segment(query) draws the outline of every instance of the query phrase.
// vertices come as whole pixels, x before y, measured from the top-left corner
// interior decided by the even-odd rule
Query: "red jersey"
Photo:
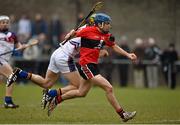
[[[83,28],[76,32],[76,36],[79,37],[81,37],[81,41],[80,56],[80,65],[84,65],[89,63],[93,63],[97,64],[98,63],[99,53],[101,48],[105,45],[109,46],[113,46],[115,43],[114,41],[110,41],[109,39],[111,35],[110,33],[104,34],[100,32],[96,26],[90,26]]]

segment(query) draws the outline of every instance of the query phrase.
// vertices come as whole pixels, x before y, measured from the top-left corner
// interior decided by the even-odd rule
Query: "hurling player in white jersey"
[[[21,44],[17,41],[16,35],[8,30],[9,29],[10,21],[8,16],[0,16],[0,54],[4,53],[8,51],[10,51],[14,49],[14,47],[19,48],[21,48],[25,46]],[[8,78],[10,74],[11,74],[13,70],[9,63],[7,62],[10,60],[12,53],[8,53],[10,54],[2,55],[0,57],[0,75],[4,76],[4,77]],[[15,108],[19,107],[18,105],[14,104],[12,99],[13,85],[9,86],[11,87],[6,87],[6,92],[4,100],[5,101],[4,106],[6,108]]]

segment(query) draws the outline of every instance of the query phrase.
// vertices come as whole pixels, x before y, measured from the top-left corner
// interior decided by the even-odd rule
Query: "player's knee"
[[[113,87],[112,86],[108,86],[107,88],[106,86],[106,92],[108,93],[112,93],[113,91]]]
[[[53,85],[53,83],[49,82],[45,82],[43,85],[44,88],[48,89],[52,87]]]
[[[76,89],[80,88],[77,86],[73,86],[72,89],[76,90]]]
[[[88,93],[84,91],[80,91],[79,93],[79,97],[85,97],[87,94]]]

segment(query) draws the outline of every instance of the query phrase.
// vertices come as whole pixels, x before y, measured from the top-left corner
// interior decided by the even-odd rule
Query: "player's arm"
[[[20,49],[25,49],[26,48],[26,44],[22,44],[19,42],[18,41],[15,45],[15,48]]]
[[[75,32],[77,32],[73,29],[68,33],[66,34],[65,39],[65,40],[71,38],[69,37],[74,37],[75,36]]]
[[[16,49],[24,49],[26,46],[26,44],[22,44],[19,42],[18,41],[17,37],[15,33],[10,32],[6,39],[14,42],[14,44]]]
[[[135,61],[137,58],[135,54],[133,53],[129,53],[124,50],[116,44],[115,43],[115,37],[111,34],[109,38],[108,42],[106,42],[106,45],[110,47],[117,53],[121,55],[125,56],[133,61]]]
[[[113,50],[117,53],[121,55],[125,56],[133,61],[134,61],[138,58],[137,57],[134,53],[129,53],[124,50],[121,48],[116,44],[115,43],[112,47]]]
[[[99,57],[104,57],[109,56],[109,54],[107,50],[105,49],[101,49],[99,55]]]
[[[76,32],[75,29],[73,29],[68,33],[66,34],[65,39],[65,40],[70,38],[71,37],[72,38],[76,36]],[[81,27],[77,30],[78,31],[86,27],[86,25],[85,25]]]

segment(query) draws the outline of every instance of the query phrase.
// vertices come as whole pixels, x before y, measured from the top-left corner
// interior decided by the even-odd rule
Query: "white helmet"
[[[0,21],[5,20],[9,20],[11,19],[7,16],[3,15],[0,16]]]

